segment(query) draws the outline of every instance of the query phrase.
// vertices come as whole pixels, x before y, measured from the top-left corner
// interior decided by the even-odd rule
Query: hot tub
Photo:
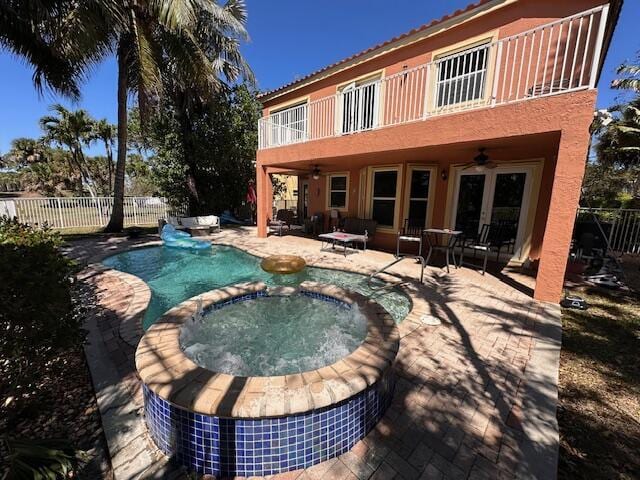
[[[170,310],[147,330],[136,351],[136,365],[144,385],[145,419],[152,438],[162,451],[190,469],[202,474],[249,476],[267,475],[308,467],[346,452],[378,422],[392,399],[394,383],[392,365],[399,347],[399,334],[393,318],[374,301],[360,294],[329,285],[306,282],[297,287],[268,288],[262,283],[242,284],[211,291],[188,300]],[[298,308],[301,312],[300,324],[294,318]],[[324,321],[327,316],[337,319],[334,323]],[[263,317],[261,308],[272,313]]]

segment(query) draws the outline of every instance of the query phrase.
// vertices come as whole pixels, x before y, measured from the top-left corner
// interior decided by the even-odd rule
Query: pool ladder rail
[[[420,277],[420,282],[422,285],[424,278],[424,271],[426,263],[424,257],[420,255],[400,254],[396,254],[395,259],[369,276],[368,283],[369,288],[373,291],[377,291],[389,288],[393,288],[403,282],[397,284],[387,283],[384,285],[376,287],[373,286],[373,280],[379,275],[404,260],[419,260],[421,268]]]
[[[393,288],[399,284],[388,283],[379,287],[374,288],[373,283],[374,278],[404,260],[418,260],[420,263],[420,283],[424,283],[424,268],[427,263],[422,255],[415,255],[407,253],[400,253],[400,242],[405,241],[418,243],[418,252],[422,254],[422,236],[419,237],[402,235],[399,232],[396,244],[396,251],[395,258],[392,262],[377,270],[369,276],[369,288],[374,291],[383,290],[386,288]]]

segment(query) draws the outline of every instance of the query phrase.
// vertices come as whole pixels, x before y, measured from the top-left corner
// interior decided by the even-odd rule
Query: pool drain
[[[436,317],[431,315],[425,314],[420,317],[421,322],[426,325],[431,326],[437,326],[442,324],[441,320]]]

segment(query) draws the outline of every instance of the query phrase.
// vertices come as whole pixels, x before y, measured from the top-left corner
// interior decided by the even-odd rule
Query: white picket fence
[[[636,254],[640,253],[640,209],[635,209],[579,208],[578,213],[578,220],[591,221],[593,214],[597,217],[607,235],[610,248],[614,251],[620,253]]]
[[[113,197],[48,197],[44,198],[20,198],[0,200],[0,216],[5,215],[16,218],[23,223],[40,226],[47,226],[57,229],[63,229],[89,227],[103,227],[108,223],[113,206]],[[156,225],[159,218],[164,218],[168,215],[179,213],[183,213],[183,209],[171,207],[165,198],[157,197],[125,197],[124,202],[124,226],[131,226]]]

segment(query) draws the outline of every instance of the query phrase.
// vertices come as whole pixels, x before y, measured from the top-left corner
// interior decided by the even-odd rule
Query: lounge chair
[[[204,233],[210,233],[215,230],[220,231],[220,217],[213,215],[209,215],[205,216],[185,217],[177,217],[178,226],[174,224],[172,217],[168,217],[168,223],[177,228],[181,227],[193,233],[198,231]]]

